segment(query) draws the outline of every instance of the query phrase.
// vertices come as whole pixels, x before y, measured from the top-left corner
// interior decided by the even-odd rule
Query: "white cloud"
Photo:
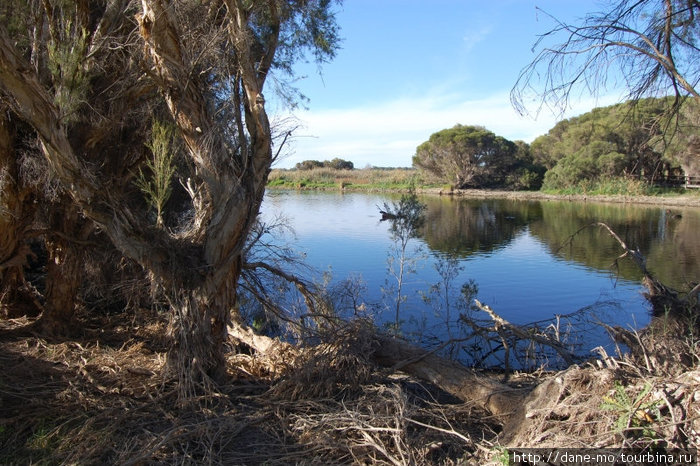
[[[464,46],[464,51],[469,52],[477,45],[484,40],[491,32],[493,28],[491,25],[481,25],[481,26],[468,32],[464,34],[463,38]]]
[[[523,140],[529,143],[538,136],[546,133],[557,121],[554,115],[543,113],[536,119],[521,116],[511,107],[508,93],[501,93],[476,100],[464,100],[455,95],[428,96],[417,98],[404,98],[356,108],[297,112],[296,116],[302,125],[294,134],[293,140],[290,144],[291,154],[281,160],[278,167],[290,167],[303,160],[325,160],[337,157],[352,161],[358,169],[367,165],[382,166],[409,166],[416,147],[427,139],[434,132],[459,124],[483,126],[497,134],[512,140]],[[571,116],[583,113],[596,106],[612,104],[616,99],[604,98],[583,100],[575,104],[565,116]]]

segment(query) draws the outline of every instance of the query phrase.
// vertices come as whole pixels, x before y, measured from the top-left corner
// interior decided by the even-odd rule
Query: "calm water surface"
[[[446,256],[457,256],[461,270],[453,283],[457,296],[463,283],[473,279],[478,286],[478,299],[515,324],[545,321],[586,309],[585,320],[590,323],[596,320],[629,327],[641,327],[649,321],[649,307],[642,295],[641,276],[629,259],[615,261],[622,251],[617,243],[599,228],[584,229],[570,242],[570,236],[591,222],[603,221],[611,226],[631,248],[639,248],[648,259],[648,268],[663,282],[679,289],[688,289],[688,284],[700,280],[700,209],[675,209],[669,215],[664,208],[560,201],[530,201],[454,199],[443,197],[424,197],[420,200],[427,204],[426,224],[419,238],[411,241],[409,254],[422,256],[416,273],[409,275],[405,287],[407,301],[402,305],[401,314],[405,329],[422,329],[443,338],[447,335],[445,315],[436,316],[436,309],[420,297],[441,280],[434,265]],[[398,198],[383,194],[269,191],[263,204],[262,218],[269,220],[282,214],[295,231],[294,236],[287,239],[293,247],[304,253],[309,264],[320,271],[331,270],[335,282],[355,275],[365,282],[365,300],[376,305],[378,322],[393,322],[394,314],[382,293],[388,282],[387,262],[392,246],[388,222],[381,222],[377,207]],[[600,329],[580,335],[583,352],[607,342],[607,336]],[[456,318],[457,311],[453,310],[450,319]]]

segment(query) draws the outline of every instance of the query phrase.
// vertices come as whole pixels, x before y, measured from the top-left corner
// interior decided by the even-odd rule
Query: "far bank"
[[[477,198],[500,198],[530,200],[558,200],[659,205],[673,207],[700,207],[700,190],[691,191],[652,189],[646,191],[656,192],[652,195],[645,194],[637,183],[630,183],[629,188],[634,190],[625,192],[625,186],[616,186],[617,193],[586,192],[582,193],[556,193],[537,191],[518,191],[471,189],[454,189],[449,185],[430,178],[416,170],[409,168],[381,168],[346,170],[339,170],[324,168],[310,170],[271,170],[267,189],[320,190],[354,192],[388,192],[403,193],[412,189],[418,193],[427,194]]]

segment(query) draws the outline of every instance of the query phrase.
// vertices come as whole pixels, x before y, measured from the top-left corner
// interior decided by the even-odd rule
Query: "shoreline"
[[[518,200],[536,200],[582,202],[648,205],[671,207],[677,207],[700,208],[700,196],[683,194],[667,196],[629,195],[616,194],[612,195],[562,194],[552,194],[535,191],[506,191],[500,190],[466,189],[445,190],[444,188],[418,188],[414,190],[418,194],[480,199],[495,198]],[[266,189],[284,191],[319,191],[384,193],[406,193],[408,189],[392,188],[380,188],[330,187],[326,188],[314,187],[295,188],[284,186],[273,186]]]

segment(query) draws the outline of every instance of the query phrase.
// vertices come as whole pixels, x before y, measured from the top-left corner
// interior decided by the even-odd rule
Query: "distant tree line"
[[[317,168],[330,168],[340,170],[351,170],[355,168],[353,162],[344,160],[339,158],[334,158],[334,159],[321,162],[316,160],[306,160],[298,163],[294,166],[298,170],[311,170]]]
[[[592,181],[616,178],[637,179],[650,183],[658,183],[680,175],[697,176],[700,172],[700,110],[695,100],[687,100],[673,117],[667,113],[668,106],[674,105],[674,98],[648,98],[596,109],[580,116],[561,121],[545,135],[539,137],[530,145],[520,141],[512,142],[480,126],[468,126],[458,125],[435,133],[416,149],[413,165],[458,188],[545,189],[561,189]]]

